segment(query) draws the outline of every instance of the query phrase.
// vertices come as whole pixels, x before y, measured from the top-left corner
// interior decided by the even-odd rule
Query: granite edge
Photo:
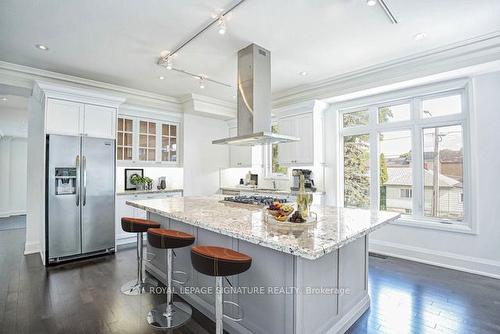
[[[153,209],[133,201],[126,201],[126,204],[146,211],[163,216],[170,219],[178,220],[184,223],[210,231],[219,233],[223,235],[246,241],[254,244],[259,245],[292,255],[301,257],[310,260],[315,260],[340,248],[374,231],[385,225],[398,219],[402,215],[399,215],[371,227],[347,239],[337,243],[327,248],[323,248],[322,250],[308,253],[302,252],[298,249],[291,248],[286,246],[282,247],[273,243],[263,242],[262,240],[248,236],[244,236],[221,229],[215,228],[209,225],[203,224],[202,222],[190,220],[185,217],[175,215],[161,210]]]

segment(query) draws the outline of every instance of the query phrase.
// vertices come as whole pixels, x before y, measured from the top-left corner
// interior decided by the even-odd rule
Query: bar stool
[[[172,281],[173,268],[172,261],[172,257],[173,249],[178,248],[187,247],[194,243],[195,239],[193,235],[179,231],[158,228],[148,229],[147,236],[149,244],[153,247],[167,250],[166,259],[167,285],[166,283],[166,302],[157,306],[148,313],[147,320],[150,325],[159,329],[169,329],[178,327],[182,325],[190,319],[192,313],[192,309],[187,303],[181,302],[173,302]]]
[[[150,228],[159,228],[160,224],[149,220],[129,217],[122,217],[121,222],[122,228],[124,231],[137,234],[137,279],[125,283],[121,288],[121,292],[127,295],[137,295],[147,293],[153,285],[144,281],[143,276],[142,261],[143,263],[143,233],[147,231]]]
[[[228,303],[240,308],[238,304],[229,301],[223,302],[223,284],[222,277],[239,274],[244,272],[250,268],[252,261],[250,256],[237,252],[227,248],[211,246],[196,246],[191,249],[191,258],[193,267],[199,272],[207,275],[216,277],[215,306],[216,334],[223,334],[223,316],[237,322],[243,319],[235,319],[223,314],[223,303]]]

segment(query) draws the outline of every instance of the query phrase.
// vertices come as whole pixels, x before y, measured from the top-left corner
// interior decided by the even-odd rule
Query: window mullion
[[[422,102],[421,98],[415,98],[412,103],[412,118],[415,124],[412,130],[412,170],[413,198],[412,202],[413,206],[412,215],[422,217],[424,212],[423,201],[424,196],[423,161],[423,149],[422,128],[417,121],[421,118]]]
[[[379,210],[380,199],[379,172],[379,162],[378,133],[376,129],[377,125],[378,117],[378,108],[374,106],[369,108],[370,117],[369,118],[369,125],[370,129],[369,133],[370,137],[369,141],[370,145],[370,188],[370,208],[373,210]]]

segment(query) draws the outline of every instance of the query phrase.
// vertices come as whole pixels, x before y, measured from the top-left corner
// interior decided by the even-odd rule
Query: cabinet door
[[[229,151],[230,157],[230,167],[251,167],[252,163],[252,151],[251,147],[240,146],[236,146],[230,145],[229,147],[230,153]],[[237,136],[237,128],[229,128],[229,136],[232,137]]]
[[[308,165],[312,165],[314,162],[314,142],[313,119],[313,114],[312,113],[308,114],[305,114],[294,117],[296,133],[295,136],[301,139],[294,144],[293,157],[292,159],[294,164]]]
[[[129,196],[116,196],[115,207],[116,212],[115,217],[115,234],[116,244],[121,244],[120,240],[129,239],[135,236],[130,233],[123,231],[121,224],[121,217],[135,217],[134,212],[134,208],[126,204],[126,201],[137,199]]]
[[[278,120],[279,133],[297,137],[301,140],[297,142],[279,144],[279,163],[283,165],[312,165],[314,162],[314,142],[313,119],[313,114],[310,113],[282,118]]]
[[[74,135],[76,136],[82,134],[83,120],[83,112],[84,106],[83,104],[69,101],[53,99],[48,99],[46,111],[46,132],[49,134]]]
[[[87,136],[91,137],[104,138],[115,139],[116,108],[113,108],[86,104],[85,107],[84,128],[84,132]]]
[[[286,143],[278,144],[278,160],[280,165],[290,165],[293,163],[295,147],[296,144],[293,142],[291,143]],[[283,118],[278,120],[278,133],[285,135],[296,136],[295,122],[293,117]]]

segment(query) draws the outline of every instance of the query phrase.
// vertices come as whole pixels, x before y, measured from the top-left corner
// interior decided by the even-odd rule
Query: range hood
[[[245,146],[250,146],[291,142],[300,140],[297,137],[290,136],[272,133],[271,128],[271,64],[269,51],[255,44],[251,44],[238,52],[237,107],[237,136],[212,141],[212,144],[223,144]]]

